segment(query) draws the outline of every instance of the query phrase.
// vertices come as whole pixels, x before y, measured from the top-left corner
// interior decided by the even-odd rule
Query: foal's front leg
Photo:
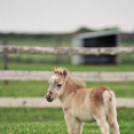
[[[67,125],[68,133],[69,134],[81,134],[82,130],[83,123],[82,122],[78,120],[70,114],[66,113],[65,116],[65,120]]]

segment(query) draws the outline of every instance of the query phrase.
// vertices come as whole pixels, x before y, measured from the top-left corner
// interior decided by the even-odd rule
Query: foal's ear
[[[57,67],[53,67],[53,70],[55,74],[56,68]]]
[[[68,73],[67,69],[65,69],[63,70],[63,74],[65,77],[69,74]]]

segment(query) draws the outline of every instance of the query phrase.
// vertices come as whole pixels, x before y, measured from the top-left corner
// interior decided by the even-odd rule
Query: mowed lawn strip
[[[48,86],[48,82],[46,81],[9,81],[9,84],[6,86],[4,83],[4,81],[0,81],[0,97],[44,97],[46,92],[47,92]],[[134,97],[134,82],[86,82],[87,86],[88,90],[89,89],[96,86],[105,86],[110,87],[115,93],[117,98],[118,97]]]
[[[64,116],[63,112],[61,108],[37,108],[39,109],[33,108],[0,108],[0,134],[11,134],[17,133],[22,134],[26,134],[30,133],[35,134],[58,134],[67,134],[66,125],[64,120]],[[134,118],[134,109],[126,109],[120,108],[122,109],[118,109],[118,119],[120,127],[121,133],[122,134],[133,134],[134,132],[133,126],[134,124],[133,120]],[[87,124],[87,123],[84,125],[83,134],[91,133],[94,134],[101,134],[97,125],[95,124],[97,123]]]
[[[111,64],[105,65],[73,65],[70,63],[35,63],[37,62],[31,63],[32,62],[25,63],[9,62],[8,65],[8,70],[29,71],[52,71],[53,69],[53,67],[62,67],[66,68],[70,71],[72,72],[76,71],[83,72],[89,72],[87,71],[92,72],[133,72],[134,70],[134,62],[130,63],[122,63],[115,65],[114,64],[110,65]],[[1,67],[0,65],[0,70],[3,70],[3,65],[2,61],[0,61]]]
[[[37,122],[15,123],[0,123],[0,134],[68,134],[67,131],[66,125],[64,121],[59,121],[57,122]],[[134,132],[133,125],[134,127],[134,122],[132,121],[121,121],[123,122],[119,122],[120,128],[120,130],[121,134],[133,134]],[[96,123],[91,123],[93,124],[85,124],[83,128],[83,133],[81,134],[89,134],[87,133],[96,134],[101,134],[101,133]]]

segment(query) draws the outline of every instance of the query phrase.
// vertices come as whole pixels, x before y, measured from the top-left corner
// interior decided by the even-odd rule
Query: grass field
[[[109,72],[127,72],[134,71],[134,65],[133,61],[132,63],[123,63],[115,65],[98,65],[100,66],[96,65],[74,65],[67,63],[23,63],[9,62],[8,65],[8,69],[11,70],[20,70],[37,71],[52,71],[52,70],[54,66],[57,67],[64,67],[68,69],[70,71],[83,71],[81,72],[89,71],[102,72],[100,71]],[[1,60],[0,63],[0,70],[3,70],[3,64]]]
[[[58,44],[62,46],[71,46],[71,39],[69,38],[58,38],[54,37],[44,38],[40,38],[26,37],[28,38],[24,37],[26,38],[22,37],[19,38],[15,37],[7,37],[8,41],[9,46],[10,45],[21,46],[44,46],[44,47],[46,46],[53,47],[57,45]],[[1,37],[0,37],[0,44],[3,44],[3,41],[6,39]]]
[[[4,108],[0,108],[0,134],[67,134],[66,124],[65,124],[63,112],[61,108]],[[45,59],[49,59],[55,60],[57,56],[53,55],[31,55],[25,54],[21,55],[17,54],[12,54],[8,55],[12,58],[17,58],[17,62],[8,62],[8,70],[18,70],[41,71],[52,71],[52,67],[66,67],[70,71],[79,71],[86,72],[84,71],[107,72],[129,72],[134,71],[134,54],[127,55],[129,54],[120,55],[121,63],[116,65],[73,65],[69,62],[64,61],[64,63],[48,63]],[[0,81],[0,97],[44,97],[48,87],[47,81],[9,81],[8,86],[5,86],[3,81]],[[96,86],[107,86],[111,88],[115,93],[117,97],[134,97],[134,82],[87,82],[87,89]],[[128,109],[130,108],[125,109],[121,108],[122,109],[118,109],[118,119],[120,127],[121,134],[134,134],[134,128],[133,130],[134,122],[134,109]],[[29,46],[56,46],[58,41],[54,38],[50,39],[33,39],[32,37],[28,39],[23,39],[9,38],[9,44],[13,45],[22,46],[26,45]],[[91,124],[85,124],[84,127],[83,134],[101,134],[98,127],[95,122]],[[61,42],[62,46],[71,46],[71,39],[62,39]],[[121,43],[125,46],[133,46],[133,41],[124,41]],[[3,70],[2,54],[0,54],[0,70]],[[72,59],[68,56],[63,56],[63,55],[59,57],[67,59]],[[0,38],[0,44],[3,42],[3,38]]]
[[[0,108],[0,134],[67,134],[66,126],[62,109],[58,108],[57,109],[51,108],[42,109],[28,108]],[[134,118],[134,109],[118,109],[118,119],[120,127],[121,133],[122,134],[133,134],[134,132],[133,126],[134,124],[133,120]],[[95,124],[97,123],[87,124],[87,123],[84,125],[83,134],[101,134],[97,125]]]
[[[46,81],[9,81],[8,87],[7,85],[6,87],[3,81],[0,81],[0,97],[44,97],[45,94],[48,88],[48,82]],[[89,88],[97,86],[106,86],[111,88],[115,93],[117,97],[134,97],[134,82],[86,82],[87,86],[87,88]]]

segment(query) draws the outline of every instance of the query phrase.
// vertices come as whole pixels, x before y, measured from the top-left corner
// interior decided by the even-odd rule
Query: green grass
[[[49,55],[29,54],[21,54],[23,55],[17,54],[9,54],[9,58],[13,58],[16,59],[17,62],[8,62],[8,69],[11,70],[27,70],[31,71],[35,70],[40,71],[52,71],[52,70],[54,66],[59,67],[65,67],[70,71],[94,71],[99,72],[103,71],[110,72],[108,71],[115,72],[125,72],[134,71],[134,62],[131,61],[134,61],[134,55],[132,54],[126,54],[120,55],[120,58],[122,62],[116,65],[115,64],[111,64],[103,65],[105,64],[99,65],[75,65],[71,64],[71,56],[65,55],[58,55],[60,56],[54,55]],[[0,70],[2,70],[3,69],[2,54],[0,54]],[[57,61],[57,57],[61,59],[64,62],[62,63],[58,63]],[[53,61],[56,63],[49,63]]]
[[[0,134],[67,134],[66,124],[65,124],[63,112],[61,108],[7,108],[0,108]],[[50,64],[46,61],[50,59],[54,60],[56,59],[56,55],[38,55],[34,54],[30,55],[26,54],[10,54],[9,57],[13,58],[17,57],[17,62],[9,62],[8,67],[9,70],[13,70],[46,71],[52,71],[53,66],[60,67],[66,67],[70,71],[88,71],[103,72],[101,71],[110,72],[108,71],[115,72],[129,72],[134,71],[134,56],[133,54],[128,54],[120,55],[121,63],[117,65],[72,65],[68,62],[64,61],[64,63],[52,63]],[[0,97],[44,97],[48,87],[47,81],[10,81],[8,86],[5,86],[3,81],[0,81]],[[107,86],[111,88],[115,93],[117,97],[134,97],[134,82],[87,82],[87,89],[96,86]],[[52,47],[57,45],[56,38],[35,38],[29,37],[31,38],[9,38],[8,43],[12,45],[22,46],[26,45],[27,46],[47,46]],[[120,126],[121,134],[134,134],[134,128],[133,130],[134,123],[133,118],[134,120],[134,109],[125,109],[121,108],[123,109],[118,109],[118,120]],[[92,124],[85,124],[84,127],[83,134],[89,134],[87,133],[96,134],[101,134],[97,125],[94,123]],[[62,46],[71,46],[71,40],[66,38],[61,40]],[[123,40],[121,43],[125,46],[133,46],[134,42],[129,40]],[[3,70],[2,55],[0,53],[0,70]],[[3,38],[0,38],[0,44],[4,43],[3,42]],[[68,56],[63,56],[63,55],[59,57],[70,57]]]
[[[47,122],[41,123],[37,122],[23,123],[4,123],[0,124],[0,134],[68,134],[67,131],[65,122],[61,121],[57,122]],[[132,121],[130,122],[120,122],[122,123],[118,122],[120,123],[120,128],[121,134],[133,134],[134,132],[133,125],[134,127],[134,122]],[[83,133],[81,134],[101,134],[101,133],[98,127],[95,123],[91,123],[93,124],[85,124],[83,129]]]
[[[12,37],[8,37],[8,43],[9,45],[22,46],[46,46],[53,47],[57,45],[59,42],[61,46],[71,46],[71,39],[67,38],[58,38],[58,39],[54,37],[46,38],[31,38],[33,37],[29,38],[31,37],[26,38],[20,37],[21,38]],[[0,45],[3,44],[4,38],[0,37]]]
[[[30,108],[0,108],[0,134],[67,134],[66,124],[65,124],[63,112],[61,108]],[[125,54],[120,56],[122,62],[117,65],[73,65],[69,62],[64,61],[64,63],[52,63],[50,64],[46,61],[50,59],[54,60],[56,59],[56,55],[38,55],[34,54],[30,55],[26,54],[18,55],[20,54],[10,54],[9,57],[13,58],[17,58],[17,62],[9,62],[8,67],[9,70],[13,70],[44,71],[52,71],[54,66],[59,67],[66,67],[70,71],[79,71],[83,72],[87,71],[96,72],[129,72],[134,71],[134,62],[132,62],[134,58],[134,54]],[[48,85],[46,81],[9,81],[8,86],[5,86],[3,81],[0,81],[0,97],[44,97],[45,94],[48,88]],[[117,97],[134,97],[134,82],[87,82],[87,89],[96,86],[107,86],[111,88],[115,93]],[[120,126],[121,134],[134,134],[134,128],[133,130],[134,123],[133,118],[134,120],[134,109],[118,109],[118,119]],[[20,46],[26,45],[31,46],[56,46],[56,41],[54,38],[50,40],[46,39],[23,39],[13,39],[13,38],[9,40],[9,44]],[[99,129],[95,122],[91,124],[84,124],[83,134],[89,134],[87,133],[96,134],[101,134]],[[63,46],[71,46],[71,41],[64,39],[62,42]],[[0,60],[0,66],[0,70],[3,70],[3,65],[2,60]],[[60,57],[70,59],[70,57],[66,55],[64,57],[63,55]],[[3,39],[0,39],[0,43],[2,43]],[[0,54],[0,59],[2,58],[2,54]],[[133,42],[128,43],[131,45]]]
[[[63,112],[61,108],[56,109],[52,108],[37,108],[39,109],[33,108],[0,108],[0,134],[67,134],[66,125],[64,120],[64,116]],[[134,124],[133,120],[134,118],[134,109],[118,109],[118,121],[120,126],[121,134],[133,134],[134,132],[133,126]],[[84,125],[83,134],[91,133],[92,134],[101,134],[97,125],[95,124],[97,123],[87,124],[87,123]]]
[[[18,54],[9,54],[8,56],[9,58],[9,62],[10,60],[9,65],[11,61],[12,62],[15,62],[19,64],[19,63],[23,64],[28,63],[32,63],[30,64],[34,63],[39,64],[37,63],[41,64],[39,63],[43,64],[48,63],[46,64],[51,63],[55,63],[59,62],[57,63],[61,62],[63,63],[67,62],[65,63],[70,63],[70,58],[72,58],[68,55],[62,55],[62,58],[61,55],[56,55],[50,54],[44,55],[34,54],[30,55],[32,54],[20,54],[22,55]],[[2,59],[2,54],[1,57]]]
[[[47,81],[9,81],[8,87],[7,85],[6,87],[3,81],[0,81],[0,97],[44,97],[46,92],[47,92],[48,86],[48,85]],[[134,97],[134,82],[86,82],[87,86],[87,88],[89,88],[97,86],[106,86],[111,88],[115,93],[117,97]]]
[[[11,123],[16,122],[16,123],[21,122],[40,122],[51,121],[49,122],[55,121],[59,121],[63,120],[64,117],[63,112],[61,108],[0,108],[0,122],[2,123],[7,122]]]
[[[81,72],[89,71],[102,72],[100,71],[111,72],[129,72],[134,71],[134,63],[129,63],[127,64],[123,63],[116,65],[74,65],[67,63],[29,63],[31,62],[27,63],[23,63],[9,62],[8,65],[8,69],[11,70],[20,70],[35,71],[35,70],[38,71],[52,71],[54,66],[57,67],[64,67],[68,69],[70,71],[83,71]],[[3,64],[1,60],[0,63],[0,70],[3,70]]]

